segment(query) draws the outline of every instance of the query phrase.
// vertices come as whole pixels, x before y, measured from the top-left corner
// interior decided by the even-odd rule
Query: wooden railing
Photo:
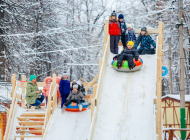
[[[44,140],[47,133],[48,128],[50,123],[53,116],[53,114],[55,110],[55,109],[57,106],[57,87],[58,87],[56,83],[56,76],[57,75],[53,74],[53,82],[51,84],[52,86],[49,93],[48,98],[47,108],[45,118],[44,126],[42,130],[42,136],[43,136],[42,140]],[[52,100],[53,98],[53,102]]]
[[[190,129],[186,129],[176,128],[166,128],[163,130],[164,134],[164,140],[173,140],[174,137],[176,140],[181,140],[177,134],[176,135],[175,131],[181,131],[179,132],[184,131],[190,131]],[[190,132],[189,132],[185,140],[188,140],[190,137]],[[167,134],[168,132],[168,139],[167,137],[166,133]]]
[[[19,86],[21,86],[20,82],[18,81],[16,81],[16,75],[13,75],[12,80],[11,78],[12,85],[13,83],[12,89],[13,87],[12,91],[11,96],[12,94],[12,101],[10,109],[8,112],[9,112],[7,118],[7,122],[4,138],[4,140],[9,140],[10,138],[12,128],[14,120],[16,109],[18,100],[16,96],[17,96],[17,90]]]
[[[92,122],[90,130],[89,139],[90,140],[92,140],[93,139],[94,131],[97,115],[97,111],[98,105],[97,105],[99,97],[99,96],[103,82],[103,78],[105,73],[106,67],[107,59],[110,49],[110,36],[108,34],[108,20],[106,20],[104,28],[105,36],[104,40],[104,44],[105,44],[107,45],[103,45],[103,51],[102,49],[103,57],[104,58],[100,59],[99,72],[99,79],[97,87],[95,84],[94,88],[93,97],[96,97],[91,99],[91,116]]]

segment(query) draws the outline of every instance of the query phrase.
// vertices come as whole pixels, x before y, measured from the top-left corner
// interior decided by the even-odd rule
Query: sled
[[[122,63],[122,65],[118,70],[117,64],[117,59],[112,61],[111,66],[112,64],[113,69],[117,70],[117,71],[126,72],[133,72],[139,70],[140,70],[143,65],[143,61],[140,57],[137,62],[136,60],[135,62],[135,59],[133,59],[133,60],[136,65],[133,69],[130,70],[128,65],[128,61],[126,60],[125,59]]]
[[[68,105],[65,110],[69,111],[78,112],[79,110],[78,104],[76,103],[72,103]],[[83,108],[82,107],[82,111],[86,110],[88,107],[88,103],[81,103]]]

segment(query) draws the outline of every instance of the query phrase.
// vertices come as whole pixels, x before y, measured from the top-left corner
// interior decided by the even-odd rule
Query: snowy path
[[[54,113],[53,116],[50,126],[47,132],[47,134],[45,140],[86,140],[88,137],[90,127],[91,119],[91,111],[89,110],[84,111],[80,112],[73,112],[65,111],[65,113],[63,114],[61,113],[61,109],[57,108]]]
[[[153,100],[156,90],[156,55],[148,56],[150,55],[141,56],[144,62],[144,65],[141,70],[131,73],[125,73],[116,71],[110,66],[111,62],[114,55],[110,54],[108,58],[108,62],[107,64],[105,77],[104,77],[102,90],[100,93],[100,97],[98,101],[99,106],[98,107],[97,117],[94,134],[93,140],[153,140],[155,136],[154,135],[155,131],[154,126],[154,121],[153,108],[154,110]]]

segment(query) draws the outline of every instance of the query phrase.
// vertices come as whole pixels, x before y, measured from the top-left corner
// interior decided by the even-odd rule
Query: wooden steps
[[[16,133],[19,134],[15,136],[15,140],[17,138],[23,138],[21,139],[28,138],[42,138],[42,130],[44,126],[45,116],[46,113],[45,110],[26,109],[26,113],[25,111],[24,113],[19,116],[21,117],[17,117],[19,126],[16,126]],[[27,134],[32,134],[30,135],[25,135]]]
[[[16,136],[14,137],[16,138],[42,138],[42,135],[18,135]]]
[[[21,125],[33,126],[34,125],[44,125],[44,121],[19,121],[18,123]]]
[[[19,117],[17,118],[19,121],[23,121],[34,120],[39,121],[40,120],[44,121],[45,119],[45,117]]]
[[[16,131],[17,135],[19,133],[30,133],[41,134],[42,132],[42,130],[20,130]]]

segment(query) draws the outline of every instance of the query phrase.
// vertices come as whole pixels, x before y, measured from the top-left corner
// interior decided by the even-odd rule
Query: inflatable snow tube
[[[137,62],[136,60],[135,62],[135,58],[134,61],[135,65],[136,63],[136,67],[134,67],[134,68],[130,70],[128,65],[128,61],[126,60],[123,61],[122,64],[121,68],[118,69],[117,66],[117,59],[112,61],[112,63],[111,64],[114,69],[118,71],[125,72],[131,72],[135,71],[140,70],[143,65],[143,61],[140,57]]]
[[[72,103],[68,105],[65,110],[69,111],[78,112],[79,110],[78,104],[76,103]],[[86,110],[88,106],[88,103],[81,103],[83,107],[82,111]]]

